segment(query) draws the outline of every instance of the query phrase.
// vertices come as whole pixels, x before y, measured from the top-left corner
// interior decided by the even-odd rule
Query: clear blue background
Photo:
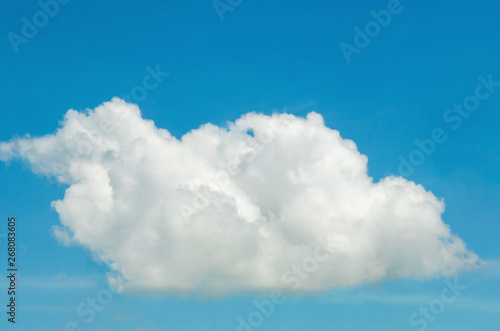
[[[445,129],[449,138],[408,177],[446,200],[447,207],[443,220],[482,258],[493,262],[500,257],[500,174],[500,87],[455,131],[442,119],[445,110],[474,92],[478,76],[492,74],[494,81],[500,81],[500,3],[496,1],[447,1],[401,0],[402,11],[348,63],[339,48],[341,42],[353,43],[355,26],[362,28],[371,20],[370,11],[385,9],[388,1],[267,1],[245,0],[220,20],[210,0],[163,2],[108,1],[90,2],[73,0],[66,4],[16,53],[6,35],[11,32],[21,34],[23,15],[30,20],[41,9],[37,1],[3,1],[0,5],[0,142],[23,134],[40,135],[53,132],[68,108],[83,110],[127,93],[142,82],[147,66],[159,67],[171,74],[139,104],[144,116],[178,136],[206,122],[222,125],[248,111],[271,113],[274,108],[303,116],[313,110],[322,114],[327,125],[356,142],[360,151],[369,157],[369,173],[376,180],[389,173],[398,174],[399,156],[407,157],[415,148],[414,140],[428,138],[435,127]],[[63,197],[65,187],[32,174],[24,164],[15,162],[9,166],[0,165],[0,220],[12,215],[18,216],[18,240],[20,265],[18,321],[15,327],[7,324],[4,309],[0,317],[1,330],[63,330],[67,321],[75,321],[85,330],[236,330],[238,316],[246,317],[253,310],[252,301],[261,297],[243,295],[212,301],[191,298],[118,295],[88,324],[74,312],[78,305],[107,287],[102,278],[107,269],[93,261],[90,253],[79,247],[62,248],[50,234],[51,225],[58,224],[58,217],[49,202]],[[419,330],[408,322],[409,315],[438,297],[445,284],[440,279],[395,281],[289,299],[267,318],[260,330]],[[429,330],[500,330],[499,273],[497,267],[459,277],[468,289],[429,325]],[[1,290],[0,300],[6,301],[5,290]],[[0,285],[6,289],[4,276]]]

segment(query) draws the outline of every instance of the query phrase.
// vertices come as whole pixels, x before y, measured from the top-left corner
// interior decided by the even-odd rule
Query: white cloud
[[[286,114],[265,115],[253,113],[246,114],[225,128],[207,124],[186,134],[179,140],[142,117],[138,107],[117,98],[85,113],[69,110],[56,133],[37,138],[27,137],[0,144],[0,158],[5,162],[17,157],[27,160],[35,172],[51,176],[68,185],[64,198],[52,203],[60,217],[61,225],[54,228],[54,235],[66,244],[77,243],[86,247],[128,281],[126,289],[159,292],[198,292],[215,295],[250,290],[291,289],[291,276],[283,278],[284,273],[295,265],[300,266],[322,241],[334,249],[328,260],[320,264],[292,289],[306,291],[353,285],[393,278],[449,276],[477,265],[480,261],[441,220],[445,204],[421,186],[399,177],[388,177],[376,183],[367,175],[367,157],[359,153],[354,142],[341,138],[338,131],[325,127],[321,115],[312,112],[303,119]]]

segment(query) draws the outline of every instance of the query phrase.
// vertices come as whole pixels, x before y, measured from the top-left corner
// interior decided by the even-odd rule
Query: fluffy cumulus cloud
[[[107,264],[117,277],[110,277],[110,283],[118,284],[122,278],[127,281],[125,289],[161,293],[179,292],[218,295],[246,291],[280,289],[294,291],[313,291],[397,278],[448,276],[476,267],[481,262],[441,219],[445,203],[423,187],[400,177],[387,177],[375,183],[367,174],[367,157],[359,153],[354,142],[341,137],[339,132],[325,126],[321,115],[313,112],[302,118],[287,114],[264,115],[250,112],[224,127],[206,124],[187,133],[179,139],[142,117],[138,107],[117,98],[85,113],[69,110],[55,133],[39,137],[17,138],[0,144],[0,158],[5,162],[15,158],[25,159],[34,171],[54,178],[67,185],[64,198],[52,203],[60,218],[60,225],[54,226],[53,233],[62,243],[82,245]]]

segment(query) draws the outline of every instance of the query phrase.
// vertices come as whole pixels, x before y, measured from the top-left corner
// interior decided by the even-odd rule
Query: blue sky
[[[447,110],[474,94],[482,78],[500,82],[499,2],[401,0],[399,12],[348,62],[339,45],[343,42],[354,45],[355,27],[363,28],[374,19],[369,12],[387,9],[388,1],[331,2],[318,0],[307,2],[243,1],[220,18],[211,0],[180,3],[115,1],[90,3],[73,0],[59,6],[59,11],[16,51],[7,34],[22,35],[23,16],[30,21],[41,8],[37,1],[2,2],[1,41],[0,142],[28,134],[36,136],[54,132],[67,109],[92,109],[115,96],[125,96],[141,85],[150,68],[169,73],[143,98],[130,100],[138,104],[144,117],[177,137],[208,122],[221,126],[252,110],[270,115],[275,109],[303,117],[312,110],[322,114],[326,125],[357,144],[358,150],[368,157],[368,174],[376,180],[389,174],[402,175],[422,185],[447,203],[443,220],[481,259],[492,262],[489,268],[458,276],[458,282],[467,288],[428,325],[429,330],[500,330],[499,270],[495,261],[499,259],[500,150],[498,128],[500,121],[500,87],[496,87],[455,130],[443,117]],[[161,296],[132,293],[116,294],[90,324],[74,310],[83,302],[109,287],[103,278],[109,267],[94,260],[90,251],[77,245],[64,247],[51,234],[51,227],[60,221],[50,202],[63,198],[65,186],[31,172],[27,164],[15,161],[0,165],[0,216],[3,220],[12,215],[18,218],[19,288],[18,322],[13,328],[2,313],[2,330],[62,330],[72,320],[84,330],[237,330],[239,316],[245,319],[254,310],[253,301],[269,299],[266,295],[240,294],[215,300],[175,295]],[[408,318],[421,307],[429,307],[447,285],[440,279],[396,280],[301,296],[290,295],[257,330],[420,330]],[[400,156],[406,159],[418,148],[414,139],[427,140],[438,127],[448,136],[409,174],[401,174]],[[0,298],[7,300],[4,289]]]

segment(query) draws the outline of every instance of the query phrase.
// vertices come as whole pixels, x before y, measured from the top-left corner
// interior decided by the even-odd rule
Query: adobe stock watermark
[[[52,163],[52,170],[57,174],[67,173],[72,164],[77,161],[91,156],[97,147],[101,145],[106,136],[108,136],[115,130],[115,124],[110,117],[104,117],[99,120],[97,127],[87,132],[82,132],[75,136],[65,144],[68,152],[63,162],[56,161]],[[163,78],[169,76],[169,73],[160,71],[159,63],[154,69],[148,65],[145,69],[148,73],[142,78],[142,84],[132,88],[130,94],[122,95],[121,98],[128,102],[138,102],[143,100],[147,97],[148,91],[152,91],[156,88],[163,82]],[[119,112],[118,115],[124,115],[119,109],[112,109],[115,113]]]
[[[26,44],[38,34],[39,30],[47,25],[51,19],[55,17],[59,13],[61,5],[64,5],[70,2],[70,0],[41,0],[37,2],[40,10],[35,12],[30,19],[24,16],[21,19],[22,24],[20,34],[8,32],[7,37],[15,53],[19,53],[19,45]]]
[[[328,260],[337,250],[321,240],[318,240],[318,243],[315,247],[312,255],[305,257],[300,265],[294,265],[283,273],[281,279],[283,283],[290,287],[290,291],[295,291],[299,288],[303,281],[307,281],[313,273],[317,271],[320,264]],[[253,303],[255,310],[249,313],[245,319],[240,316],[237,319],[237,326],[236,331],[252,331],[257,328],[261,327],[266,319],[271,317],[274,312],[276,307],[286,302],[287,298],[282,291],[278,289],[273,289],[269,295],[269,299],[265,299],[261,301],[254,300]]]
[[[86,324],[92,323],[95,319],[97,314],[103,312],[105,308],[113,301],[114,295],[112,294],[118,294],[122,292],[128,281],[121,279],[122,283],[116,285],[116,282],[112,282],[108,280],[108,287],[100,290],[92,297],[88,297],[77,306],[75,310],[77,316],[81,317]],[[76,321],[68,321],[64,327],[64,331],[82,331],[82,329]]]
[[[81,133],[75,136],[71,141],[73,146],[66,146],[69,152],[66,156],[64,162],[53,161],[52,165],[52,169],[56,174],[60,174],[68,172],[72,164],[77,160],[88,157],[92,154],[97,146],[102,143],[105,136],[110,134],[114,131],[115,125],[110,118],[105,117],[100,120],[96,128],[84,133]]]
[[[168,72],[164,72],[160,70],[160,66],[158,63],[154,69],[150,66],[145,67],[147,74],[143,77],[141,85],[137,85],[132,88],[129,94],[126,94],[119,96],[124,100],[129,103],[135,102],[136,103],[145,100],[149,92],[157,88],[164,80],[167,77],[171,74]]]
[[[430,323],[434,322],[437,318],[439,316],[445,312],[447,305],[451,304],[461,295],[463,291],[467,289],[467,286],[459,284],[457,277],[455,277],[452,284],[449,280],[444,280],[445,287],[442,290],[439,297],[432,300],[427,307],[419,307],[418,311],[413,312],[409,317],[408,321],[411,326],[419,327],[418,331],[423,331],[427,329]]]
[[[239,154],[243,157],[237,162],[228,162],[225,170],[222,170],[215,174],[209,182],[199,190],[193,194],[192,200],[190,204],[181,203],[178,208],[184,220],[188,221],[191,216],[207,207],[212,199],[216,197],[220,191],[230,185],[232,176],[236,176],[241,173],[248,164],[257,156],[258,152],[263,150],[275,137],[275,135],[289,126],[289,122],[292,115],[280,115],[281,119],[273,117],[268,127],[259,128],[254,130],[255,136],[248,135],[245,140],[239,144],[238,148]],[[286,106],[282,111],[286,113]]]
[[[212,4],[221,22],[224,21],[224,15],[226,12],[230,12],[234,11],[234,9],[242,4],[243,0],[214,0]]]
[[[76,161],[90,156],[95,150],[95,148],[101,144],[106,136],[111,134],[115,128],[115,124],[108,116],[100,119],[97,127],[87,132],[83,132],[73,138],[76,142],[72,140],[72,146],[63,163],[55,161],[52,165],[52,169],[57,173],[64,173],[68,171],[72,163]],[[149,91],[156,89],[170,73],[161,71],[158,63],[154,69],[149,65],[145,69],[147,73],[142,79],[142,84],[134,86],[131,90],[129,94],[125,94],[120,97],[127,102],[136,102],[143,101],[147,96]],[[119,112],[119,115],[124,116],[123,112],[113,108],[114,113]]]
[[[370,44],[373,38],[377,37],[381,33],[382,29],[387,27],[391,23],[393,16],[400,14],[404,9],[399,0],[389,0],[387,4],[386,9],[382,9],[378,11],[372,10],[369,12],[373,19],[366,23],[363,29],[355,25],[354,30],[355,34],[352,44],[345,42],[341,42],[339,46],[348,64],[351,63],[353,54],[358,54]]]
[[[478,77],[479,84],[476,87],[473,94],[466,96],[461,103],[456,103],[445,111],[442,116],[445,123],[448,123],[453,131],[458,130],[461,126],[464,120],[470,117],[472,113],[478,110],[481,102],[487,100],[495,92],[496,88],[500,87],[500,82],[493,81],[492,74],[489,74],[486,79],[483,75]],[[422,140],[416,139],[414,142],[416,146],[406,157],[398,156],[399,163],[398,170],[399,175],[405,177],[411,176],[415,172],[415,168],[423,164],[428,157],[435,153],[438,145],[443,143],[449,138],[445,129],[438,127],[431,131],[430,137]]]

